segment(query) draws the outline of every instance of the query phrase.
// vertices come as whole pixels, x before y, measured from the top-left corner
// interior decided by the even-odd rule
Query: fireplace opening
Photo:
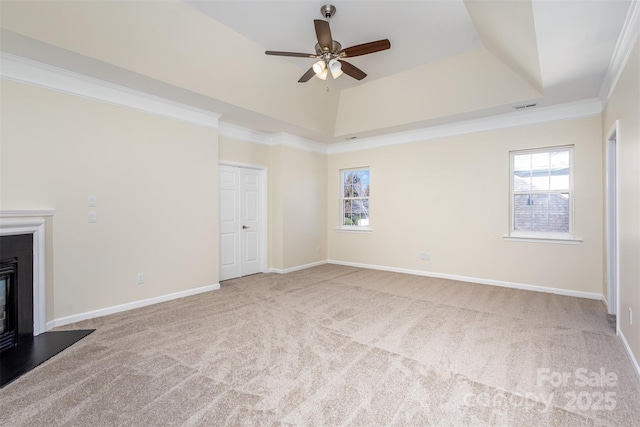
[[[33,235],[29,234],[19,235],[2,236],[0,242],[0,351],[4,351],[26,340],[32,339],[34,330],[33,321]]]
[[[0,351],[1,351],[16,344],[16,317],[15,286],[16,288],[15,276],[17,260],[15,259],[10,262],[3,262],[0,266]]]

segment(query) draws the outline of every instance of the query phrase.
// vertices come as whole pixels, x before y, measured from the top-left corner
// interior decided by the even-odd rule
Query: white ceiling
[[[327,90],[338,91],[352,102],[357,102],[361,90],[371,90],[413,76],[421,76],[426,67],[451,62],[480,49],[486,49],[541,94],[535,101],[540,107],[598,97],[610,61],[632,0],[507,0],[491,2],[494,9],[484,9],[483,15],[476,10],[488,4],[488,0],[357,1],[333,0],[337,12],[330,22],[333,36],[344,47],[385,38],[391,41],[391,50],[351,59],[352,63],[367,73],[368,77],[359,82],[345,75],[334,81],[327,79]],[[246,104],[224,101],[201,91],[133,71],[90,54],[74,52],[72,38],[66,46],[20,32],[25,25],[7,25],[6,19],[2,24],[2,50],[222,114],[221,121],[269,132],[285,132],[324,142],[344,141],[346,135],[323,134],[282,117],[277,119]],[[235,53],[237,57],[252,55],[262,56],[264,50],[273,50],[312,53],[316,42],[313,26],[313,19],[321,19],[320,8],[325,2],[312,0],[288,1],[198,1],[186,0],[187,4],[211,20],[226,27],[260,48]],[[477,101],[473,109],[450,109],[446,114],[417,118],[347,135],[362,137],[425,127],[512,111],[513,104]],[[293,74],[269,74],[269,81],[294,93],[300,88],[296,75],[302,75],[313,63],[312,59],[269,56],[263,66],[275,69],[295,69]],[[192,46],[221,44],[225,40],[192,40]],[[475,70],[472,64],[462,75],[472,84]],[[517,16],[510,11],[516,2],[527,10]],[[123,46],[108,46],[109,38],[103,38],[105,46],[100,47],[107,53]],[[152,15],[155,2],[145,2]],[[313,79],[306,84],[309,88],[320,83]],[[224,58],[216,57],[216,64],[224,65]],[[152,34],[139,34],[152,40]],[[521,34],[516,34],[521,27],[526,27]],[[429,99],[429,93],[419,95]]]
[[[343,48],[380,39],[389,39],[393,47],[389,50],[348,60],[368,74],[366,81],[388,76],[478,48],[482,44],[462,1],[444,1],[332,1],[338,12],[329,20],[333,38],[341,43]],[[313,23],[313,19],[323,19],[319,9],[324,1],[186,1],[192,6],[219,22],[253,41],[268,50],[309,53],[315,53],[314,47],[317,42]],[[333,82],[330,76],[327,83],[330,87],[347,88],[360,83],[345,76]],[[313,65],[314,59],[282,57],[299,66],[302,74]]]
[[[399,73],[426,64],[452,57],[483,45],[462,0],[354,1],[334,0],[337,11],[330,23],[333,37],[345,47],[370,41],[387,38],[391,41],[391,50],[355,58],[350,61],[369,75],[364,82]],[[533,0],[533,8],[540,65],[547,104],[583,99],[597,96],[631,2],[627,0]],[[193,7],[258,44],[267,50],[314,53],[315,38],[313,19],[322,19],[320,7],[327,2],[306,0],[290,1],[202,1],[186,0]],[[349,88],[362,83],[343,75],[336,82],[328,78],[327,86],[339,88]],[[313,64],[313,59],[288,57],[283,59],[299,66],[302,74]]]

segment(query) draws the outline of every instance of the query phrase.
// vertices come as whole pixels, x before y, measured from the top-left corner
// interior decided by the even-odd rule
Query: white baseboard
[[[328,260],[328,264],[332,264],[371,269],[408,274],[468,282],[487,285],[539,292],[549,293],[568,296],[598,300],[602,300],[602,295],[597,293],[570,290],[509,282],[455,275],[432,272],[384,266],[357,263],[332,260]]]
[[[640,380],[640,366],[627,341],[624,335],[620,329],[618,327],[617,332],[617,333],[625,348],[634,368],[639,380]]]
[[[164,295],[136,301],[119,305],[91,311],[55,319],[46,323],[46,331],[53,328],[70,324],[85,320],[104,316],[134,309],[172,300],[207,292],[220,289],[220,285],[218,283],[201,287]]]
[[[301,265],[284,269],[269,268],[268,271],[269,272],[273,273],[284,274],[309,268],[322,265],[327,264],[328,260],[321,260],[323,261],[319,261],[303,265]]]

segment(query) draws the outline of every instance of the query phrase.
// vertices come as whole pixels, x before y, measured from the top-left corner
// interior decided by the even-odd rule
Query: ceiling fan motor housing
[[[331,51],[327,51],[323,50],[321,46],[317,43],[315,46],[316,53],[319,57],[323,57],[324,58],[325,56],[330,59],[333,57],[339,57],[338,52],[343,49],[341,45],[338,41],[334,40],[332,42],[332,47]]]

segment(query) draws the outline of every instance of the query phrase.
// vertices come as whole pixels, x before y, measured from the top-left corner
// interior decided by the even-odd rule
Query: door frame
[[[260,190],[260,213],[261,211],[259,221],[262,232],[262,236],[261,243],[258,248],[260,260],[260,271],[263,273],[267,271],[268,243],[268,198],[267,191],[268,187],[267,182],[267,167],[263,165],[259,165],[225,160],[219,160],[218,165],[221,166],[229,166],[250,169],[259,171],[261,181]],[[221,254],[219,254],[218,264],[220,262]],[[218,189],[218,204],[220,200]]]
[[[619,122],[617,119],[607,134],[605,144],[605,191],[606,245],[607,256],[606,257],[607,279],[607,301],[608,313],[616,315],[616,331],[618,327],[619,303],[619,249],[620,245],[619,238],[619,147]]]

